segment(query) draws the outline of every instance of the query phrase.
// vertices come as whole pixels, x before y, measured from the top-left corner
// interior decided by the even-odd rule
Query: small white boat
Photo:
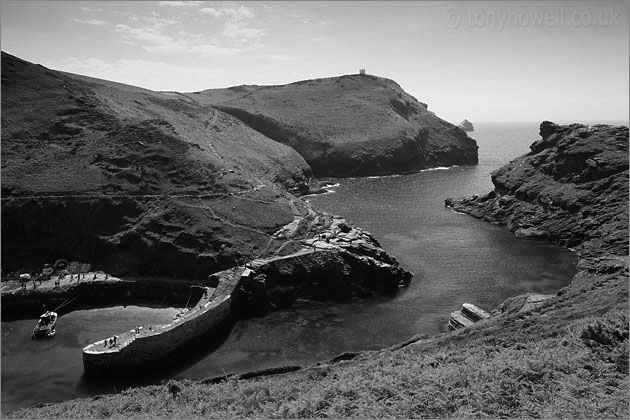
[[[475,322],[492,317],[489,313],[473,304],[463,303],[461,310],[462,314],[471,320]]]
[[[33,335],[36,339],[48,337],[52,337],[56,332],[55,327],[58,316],[56,312],[51,311],[47,311],[41,315],[33,331]]]

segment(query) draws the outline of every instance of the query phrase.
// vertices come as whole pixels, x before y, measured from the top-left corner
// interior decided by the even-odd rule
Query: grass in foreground
[[[192,418],[206,417],[239,418],[310,418],[314,417],[407,418],[517,417],[546,418],[627,418],[629,413],[628,400],[628,313],[626,306],[620,306],[603,316],[592,316],[566,324],[559,328],[545,328],[545,315],[534,314],[513,324],[515,330],[503,335],[463,332],[465,340],[452,340],[427,346],[422,341],[394,351],[389,350],[368,354],[355,361],[317,367],[291,374],[245,381],[232,380],[216,385],[204,385],[187,381],[127,390],[120,393],[13,412],[9,417],[66,418]]]

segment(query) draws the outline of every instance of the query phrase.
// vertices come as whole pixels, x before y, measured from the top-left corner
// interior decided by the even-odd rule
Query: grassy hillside
[[[248,85],[191,93],[186,95],[201,104],[209,104],[235,116],[269,137],[295,148],[311,166],[316,176],[341,176],[374,175],[406,172],[436,166],[477,163],[477,145],[462,130],[443,120],[427,109],[427,105],[419,102],[391,80],[370,75],[346,75],[338,77],[309,80],[278,86],[262,86]]]
[[[153,92],[116,83],[56,72],[2,53],[2,264],[4,273],[23,267],[37,267],[62,257],[88,261],[115,273],[203,276],[259,254],[268,243],[272,232],[293,220],[292,197],[285,192],[289,189],[305,188],[311,175],[310,167],[297,152],[260,134],[229,115],[210,107],[198,104],[183,96]]]

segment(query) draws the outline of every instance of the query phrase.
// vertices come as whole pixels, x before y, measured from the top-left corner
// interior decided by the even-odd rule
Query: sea
[[[1,395],[3,412],[23,407],[104,393],[119,392],[128,386],[161,382],[170,378],[195,380],[279,366],[294,365],[307,366],[345,352],[379,349],[393,345],[419,334],[435,335],[447,332],[449,314],[469,302],[490,311],[509,297],[528,292],[551,294],[568,284],[576,271],[577,257],[571,250],[545,242],[515,237],[505,229],[456,212],[444,206],[444,199],[487,193],[493,189],[490,173],[529,150],[529,145],[538,139],[539,122],[475,123],[475,132],[469,133],[479,144],[479,165],[431,169],[407,175],[333,179],[328,193],[304,197],[317,208],[343,217],[372,233],[383,248],[415,275],[409,285],[394,296],[338,302],[298,301],[293,307],[237,322],[228,337],[217,346],[203,350],[194,359],[166,372],[157,372],[151,377],[131,380],[91,381],[83,377],[81,348],[89,343],[139,324],[168,322],[176,308],[118,307],[76,311],[59,317],[57,334],[50,340],[37,342],[29,338],[35,320],[2,321]]]

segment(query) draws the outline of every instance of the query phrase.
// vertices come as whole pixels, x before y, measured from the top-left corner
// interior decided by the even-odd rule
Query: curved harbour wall
[[[127,376],[148,371],[153,367],[166,363],[170,365],[178,351],[182,351],[196,342],[201,341],[224,323],[232,313],[234,301],[230,294],[222,297],[193,315],[156,328],[148,332],[142,332],[136,336],[134,331],[119,336],[118,341],[124,340],[120,347],[108,347],[100,342],[89,345],[83,349],[83,361],[85,374],[91,376]]]
[[[224,328],[229,326],[231,317],[235,312],[238,291],[236,289],[243,275],[248,276],[250,271],[242,267],[238,267],[215,274],[219,279],[216,289],[205,287],[200,299],[191,310],[167,324],[128,331],[117,336],[116,344],[112,346],[108,339],[96,342],[83,348],[83,361],[85,374],[89,376],[128,376],[140,373],[145,373],[158,366],[162,367],[177,361],[179,353],[194,350],[195,344],[204,344],[221,335]]]

